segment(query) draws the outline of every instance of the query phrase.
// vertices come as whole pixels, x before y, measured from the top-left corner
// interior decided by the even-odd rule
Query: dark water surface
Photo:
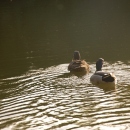
[[[20,1],[16,0],[1,0],[0,3],[0,129],[5,130],[84,130],[130,130],[130,71],[130,50],[129,52],[130,44],[130,4],[129,0],[97,0],[69,0],[24,0]],[[102,57],[106,60],[103,70],[114,72],[117,78],[118,82],[116,86],[116,90],[107,91],[91,84],[89,80],[95,69],[95,62],[99,57]],[[72,58],[73,50],[79,50],[83,59],[85,59],[90,65],[91,72],[89,74],[79,77],[72,75],[68,72],[67,67]]]

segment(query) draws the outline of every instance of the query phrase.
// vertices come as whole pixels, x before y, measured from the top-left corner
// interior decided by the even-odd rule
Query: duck
[[[117,82],[116,76],[112,73],[110,72],[106,72],[102,71],[102,67],[104,62],[104,59],[103,58],[99,58],[96,63],[96,70],[94,74],[90,77],[90,81],[93,85],[97,85],[97,86],[101,87],[105,86],[104,87],[107,85],[109,87],[115,87],[115,86]]]
[[[68,67],[68,71],[72,72],[73,73],[74,73],[77,72],[75,73],[80,72],[85,74],[89,72],[89,65],[85,60],[81,60],[81,56],[79,51],[74,51],[73,58],[71,62],[69,63]]]

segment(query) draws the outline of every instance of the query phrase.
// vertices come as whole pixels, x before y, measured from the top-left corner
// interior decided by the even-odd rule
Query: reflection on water
[[[116,88],[116,90],[106,91],[95,86],[90,83],[89,79],[95,70],[95,64],[90,63],[91,71],[89,74],[79,77],[69,74],[67,68],[68,64],[63,64],[46,68],[37,69],[29,71],[25,74],[21,76],[8,78],[1,80],[0,89],[1,93],[0,102],[1,102],[0,109],[0,123],[1,129],[7,128],[8,130],[23,129],[31,130],[38,129],[50,130],[51,129],[62,130],[69,129],[73,130],[86,129],[94,130],[101,129],[99,130],[110,129],[121,129],[125,130],[130,127],[129,123],[130,111],[130,102],[129,75],[129,70],[130,66],[128,63],[127,65],[122,62],[118,62],[111,64],[107,62],[104,66],[104,70],[112,70],[117,77],[118,81]]]

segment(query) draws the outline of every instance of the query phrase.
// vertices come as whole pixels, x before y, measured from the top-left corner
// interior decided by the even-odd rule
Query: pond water
[[[0,28],[1,26],[0,35],[0,103],[0,129],[3,130],[111,130],[130,130],[130,125],[129,121],[130,117],[130,55],[129,46],[130,38],[129,36],[130,32],[129,1],[105,1],[99,0],[99,2],[87,0],[76,1],[52,0],[45,1],[39,0],[28,0],[24,1],[10,0],[0,1]],[[117,84],[114,90],[103,89],[90,83],[90,77],[95,71],[95,62],[100,56],[106,60],[102,70],[113,72],[117,78]],[[72,58],[74,50],[79,50],[82,58],[86,60],[90,66],[90,73],[82,76],[78,76],[70,74],[67,68]]]
[[[61,64],[56,66],[52,66],[45,69],[42,68],[34,70],[29,71],[25,74],[20,76],[7,78],[1,80],[1,88],[2,86],[1,95],[1,104],[0,113],[1,127],[5,130],[4,128],[13,130],[18,129],[28,129],[26,130],[42,129],[46,130],[55,129],[63,130],[70,129],[76,130],[81,129],[89,129],[93,130],[100,129],[102,130],[107,129],[122,129],[124,130],[130,128],[129,122],[130,116],[130,77],[128,76],[130,73],[130,65],[127,65],[121,62],[117,62],[112,64],[106,63],[104,67],[104,70],[112,69],[117,77],[118,83],[115,90],[111,90],[107,91],[99,88],[95,86],[90,83],[89,79],[95,70],[95,65],[91,63],[90,67],[91,67],[92,72],[88,74],[81,77],[78,77],[74,75],[70,75],[67,69],[68,64]]]

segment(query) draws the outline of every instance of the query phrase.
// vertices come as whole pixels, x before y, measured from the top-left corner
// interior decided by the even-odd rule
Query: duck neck
[[[100,66],[96,66],[96,71],[102,71],[102,65]]]
[[[102,71],[102,69],[96,69],[96,71]]]

